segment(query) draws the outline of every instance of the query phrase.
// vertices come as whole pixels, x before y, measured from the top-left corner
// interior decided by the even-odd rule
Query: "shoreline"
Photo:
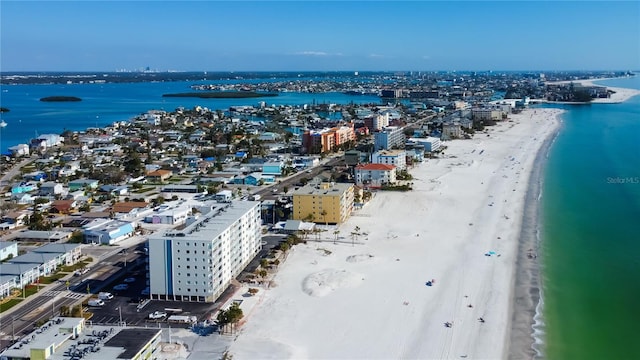
[[[540,233],[542,229],[541,216],[542,206],[541,202],[545,164],[554,143],[562,128],[562,122],[558,120],[558,125],[539,148],[530,175],[528,188],[524,203],[522,220],[518,245],[518,255],[515,266],[515,277],[511,307],[512,314],[507,354],[509,359],[524,358],[534,359],[542,357],[542,349],[536,347],[537,316],[540,308],[542,299],[542,267],[541,260],[538,256],[541,243]],[[530,249],[533,249],[534,259],[529,258]],[[556,115],[556,120],[563,114]]]
[[[635,96],[640,95],[640,90],[633,89],[629,88],[615,87],[594,83],[600,81],[624,79],[630,78],[632,77],[615,77],[613,78],[602,78],[566,81],[550,82],[546,84],[553,85],[557,85],[575,83],[581,84],[583,86],[606,87],[607,89],[616,92],[609,98],[598,98],[594,99],[590,102],[561,102],[549,101],[542,99],[535,99],[538,101],[550,104],[573,105],[604,104],[615,104],[624,102]],[[639,75],[635,75],[634,77]]]
[[[525,339],[531,339],[531,318],[524,322],[512,320],[515,307],[514,293],[526,198],[530,181],[536,181],[532,173],[543,148],[551,142],[558,130],[560,109],[529,109],[470,139],[447,142],[446,155],[412,168],[414,190],[406,193],[378,192],[371,202],[338,228],[347,240],[354,225],[366,233],[355,247],[347,243],[333,244],[332,238],[295,247],[273,278],[277,286],[259,292],[255,308],[247,309],[249,316],[228,352],[238,359],[269,356],[273,358],[445,358],[455,357],[507,358],[517,332],[512,327],[527,329]],[[425,280],[438,279],[434,286],[425,286]],[[443,326],[444,322],[452,322],[452,327]],[[333,344],[330,349],[323,345],[328,342]],[[530,313],[536,311],[533,303]]]

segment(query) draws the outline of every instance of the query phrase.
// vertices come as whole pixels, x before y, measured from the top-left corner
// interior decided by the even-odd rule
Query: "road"
[[[19,174],[21,169],[26,165],[31,162],[36,158],[31,157],[33,158],[28,158],[24,159],[20,162],[11,167],[0,179],[0,185],[9,184],[13,178]]]
[[[65,283],[57,283],[49,285],[38,293],[29,297],[21,304],[15,308],[0,314],[0,350],[10,345],[12,336],[18,338],[34,330],[36,322],[58,315],[59,309],[63,306],[71,307],[81,303],[93,294],[96,294],[118,278],[124,276],[125,266],[125,259],[129,266],[133,266],[139,256],[132,249],[123,254],[117,250],[108,254],[102,259],[85,275],[70,278],[70,290],[67,290]],[[89,285],[90,294],[87,293],[87,285]]]
[[[310,172],[305,171],[299,172],[283,180],[277,184],[260,190],[254,193],[260,195],[262,200],[273,200],[278,198],[282,193],[284,188],[286,187],[290,190],[292,190],[296,187],[295,184],[300,183],[303,178],[312,178],[324,171],[337,165],[343,160],[340,156],[327,161],[326,163],[315,167],[309,170]],[[277,192],[272,191],[276,188]]]

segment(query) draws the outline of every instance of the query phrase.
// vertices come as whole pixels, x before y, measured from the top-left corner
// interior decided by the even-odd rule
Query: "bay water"
[[[263,101],[268,105],[282,105],[372,103],[381,103],[378,96],[349,95],[338,92],[317,93],[283,92],[276,97],[263,97],[244,99],[212,99],[161,97],[167,93],[193,92],[190,86],[198,84],[219,84],[225,81],[178,81],[171,82],[105,83],[101,84],[89,83],[33,85],[2,85],[0,95],[0,105],[11,110],[0,116],[9,125],[1,130],[1,151],[5,152],[8,147],[27,142],[39,135],[47,133],[59,134],[66,130],[84,130],[89,127],[100,127],[109,125],[117,121],[126,121],[149,110],[163,110],[171,112],[180,107],[191,109],[198,105],[213,110],[225,110],[232,106],[257,105]],[[49,96],[73,96],[81,98],[81,102],[41,102],[40,98]]]

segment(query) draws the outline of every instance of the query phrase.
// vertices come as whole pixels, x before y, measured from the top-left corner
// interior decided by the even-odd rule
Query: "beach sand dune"
[[[511,320],[512,293],[524,200],[530,171],[539,148],[543,142],[557,128],[556,116],[562,111],[554,109],[531,109],[510,117],[513,122],[502,122],[489,130],[489,134],[476,134],[473,139],[448,141],[444,157],[430,160],[411,169],[415,190],[408,192],[377,192],[370,203],[339,227],[341,234],[350,234],[357,226],[368,235],[359,237],[356,244],[323,242],[321,247],[331,252],[330,257],[317,250],[319,244],[296,245],[276,276],[279,286],[259,293],[263,297],[229,350],[235,359],[263,358],[268,353],[271,358],[352,359],[435,359],[468,357],[493,359],[506,357]]]

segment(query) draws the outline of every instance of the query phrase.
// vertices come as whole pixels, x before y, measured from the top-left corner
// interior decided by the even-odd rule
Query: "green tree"
[[[239,321],[244,317],[243,312],[238,303],[233,303],[229,308],[227,311],[227,316],[228,320],[231,325],[231,332],[233,333],[234,326],[236,326]]]
[[[268,266],[268,260],[266,259],[261,259],[260,264],[260,266],[264,269],[266,269]]]

